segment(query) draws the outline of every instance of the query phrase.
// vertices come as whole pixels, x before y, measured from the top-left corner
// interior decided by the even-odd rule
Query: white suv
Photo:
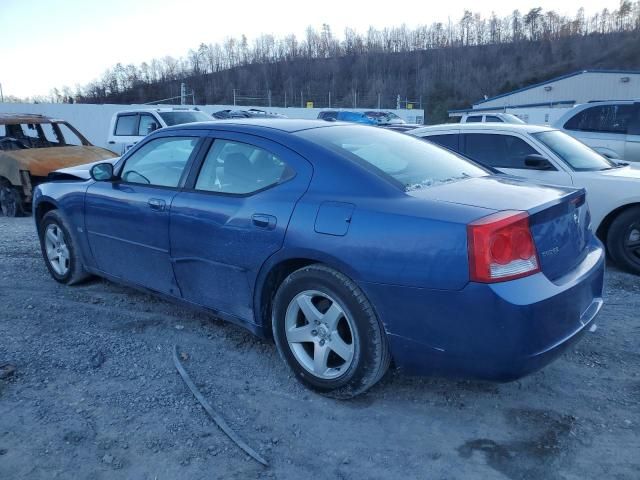
[[[137,109],[118,112],[112,118],[108,139],[109,148],[117,154],[121,155],[143,138],[150,133],[160,128],[180,124],[215,120],[211,116],[197,109],[173,107],[174,108],[157,108]]]
[[[525,122],[513,114],[503,113],[484,113],[486,114],[478,113],[477,114],[471,113],[465,113],[460,119],[460,123],[498,123],[521,124],[525,124]]]
[[[602,154],[610,158],[636,162],[640,162],[640,101],[609,101],[605,102],[595,102],[578,105],[572,108],[557,121],[553,126],[573,136]]]

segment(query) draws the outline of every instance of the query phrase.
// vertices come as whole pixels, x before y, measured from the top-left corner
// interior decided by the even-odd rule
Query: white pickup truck
[[[143,138],[150,133],[160,128],[181,124],[206,121],[213,121],[212,117],[202,111],[189,107],[156,108],[135,109],[117,112],[112,118],[108,138],[108,148],[117,154],[121,155]]]

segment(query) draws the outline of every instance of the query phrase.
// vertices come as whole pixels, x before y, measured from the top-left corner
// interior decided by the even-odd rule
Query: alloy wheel
[[[307,290],[296,295],[289,304],[286,312],[285,323],[286,338],[291,351],[299,364],[316,377],[325,380],[334,379],[344,374],[353,363],[355,342],[356,338],[353,322],[338,301],[327,294],[316,290]]]
[[[57,224],[50,224],[46,226],[45,235],[45,248],[48,261],[52,268],[58,275],[63,276],[67,274],[70,268],[70,255],[63,231]]]
[[[640,263],[640,223],[632,224],[628,230],[628,234],[625,236],[624,247],[628,255],[632,259],[636,262]]]

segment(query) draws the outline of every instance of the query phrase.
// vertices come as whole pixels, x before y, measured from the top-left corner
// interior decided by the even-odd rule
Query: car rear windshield
[[[174,112],[158,112],[161,117],[165,122],[169,126],[196,122],[211,121],[212,117],[203,112],[197,111],[178,111]]]
[[[606,170],[617,167],[617,165],[584,144],[569,135],[557,130],[535,133],[532,135],[536,138],[550,149],[570,166],[573,170],[580,171],[591,171]]]
[[[407,191],[452,182],[470,177],[488,176],[488,171],[456,154],[419,139],[378,127],[354,126],[337,126],[301,131],[299,135],[315,143],[328,147],[346,157],[360,163],[364,162],[383,174],[395,184]]]

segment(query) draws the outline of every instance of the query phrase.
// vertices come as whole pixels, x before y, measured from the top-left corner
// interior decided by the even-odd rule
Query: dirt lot
[[[75,288],[60,286],[50,278],[41,259],[31,219],[0,219],[0,359],[16,363],[17,372],[7,380],[0,380],[0,479],[72,478],[77,479],[321,478],[528,479],[640,478],[640,278],[610,269],[607,275],[607,298],[597,332],[586,336],[577,347],[545,370],[514,384],[494,384],[408,377],[392,372],[365,396],[349,402],[329,400],[305,390],[290,376],[272,344],[255,338],[242,329],[99,279]],[[240,435],[271,462],[270,468],[263,468],[237,449],[211,422],[174,369],[171,354],[174,343],[189,356],[184,366],[210,402],[221,411]]]

